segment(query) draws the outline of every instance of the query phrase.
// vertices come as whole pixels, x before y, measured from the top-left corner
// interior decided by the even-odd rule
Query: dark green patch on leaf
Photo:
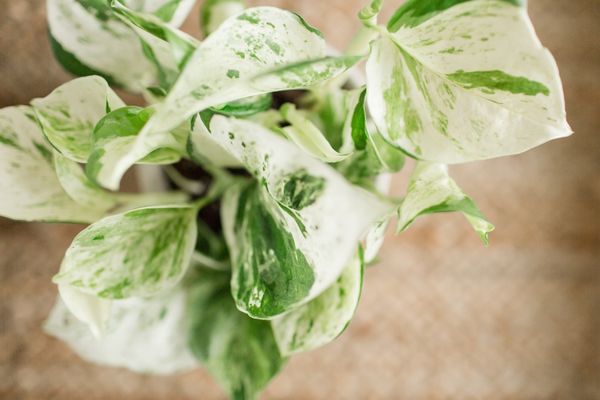
[[[390,19],[387,26],[391,32],[395,32],[402,27],[412,27],[417,26],[438,14],[456,5],[470,1],[479,1],[477,0],[409,0],[400,6]],[[525,0],[499,0],[518,6],[524,6]]]
[[[232,262],[233,273],[232,280],[233,295],[240,309],[246,310],[251,316],[258,318],[269,318],[283,313],[306,297],[310,291],[315,279],[312,267],[304,255],[297,247],[292,234],[288,232],[282,212],[278,205],[257,182],[242,188],[235,189],[240,191],[233,224],[236,241]]]
[[[483,71],[475,71],[467,72],[460,70],[452,74],[448,75],[448,78],[468,89],[477,88],[493,91],[497,90],[506,91],[515,94],[522,94],[530,96],[541,94],[548,96],[550,92],[549,88],[540,82],[530,80],[524,77],[513,76],[499,70]]]
[[[282,180],[284,182],[282,195],[279,201],[283,204],[295,210],[300,210],[313,204],[322,193],[325,187],[325,179],[311,175],[305,170],[302,169],[284,177]]]

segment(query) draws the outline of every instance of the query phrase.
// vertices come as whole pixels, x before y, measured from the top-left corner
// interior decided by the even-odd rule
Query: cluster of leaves
[[[486,243],[492,227],[472,201],[449,176],[447,165],[519,153],[554,138],[569,135],[560,81],[554,61],[535,36],[523,4],[515,0],[407,0],[384,27],[376,21],[383,1],[375,0],[359,14],[364,26],[345,56],[328,56],[323,35],[296,14],[272,7],[245,8],[240,0],[207,0],[200,15],[206,37],[202,42],[177,29],[194,4],[194,0],[48,0],[49,37],[57,58],[69,71],[81,76],[28,105],[0,109],[0,215],[19,220],[91,223],[72,243],[54,280],[62,294],[46,325],[47,331],[67,342],[87,360],[146,372],[167,373],[196,367],[198,361],[211,371],[234,399],[255,398],[291,355],[320,347],[340,335],[351,320],[360,297],[365,264],[374,260],[391,217],[397,215],[399,232],[405,230],[421,214],[460,211]],[[190,159],[212,176],[212,184],[191,201],[186,192],[127,194],[118,192],[122,175],[135,164],[167,165]],[[387,198],[379,177],[402,170],[406,156],[416,160],[408,191],[402,200]],[[220,203],[222,230],[216,231],[198,218],[199,210],[216,201]],[[110,83],[144,95],[148,107],[129,107],[110,89]],[[352,89],[343,89],[350,69],[366,58],[366,85],[354,81]],[[273,105],[273,92],[303,90],[297,104]],[[182,188],[197,188],[198,183],[175,176]],[[231,168],[247,170],[247,175],[231,174]]]

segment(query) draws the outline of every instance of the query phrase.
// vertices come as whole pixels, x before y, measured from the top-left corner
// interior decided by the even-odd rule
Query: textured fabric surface
[[[555,53],[565,85],[568,115],[576,136],[543,146],[524,155],[452,168],[454,178],[498,227],[486,249],[459,215],[440,215],[423,219],[402,236],[390,236],[381,254],[381,264],[368,270],[363,298],[356,318],[346,333],[327,348],[294,358],[265,393],[264,399],[375,399],[600,399],[600,138],[600,45],[600,2],[596,0],[529,0],[530,13],[542,42]],[[154,377],[86,364],[58,341],[45,335],[40,327],[55,298],[56,289],[49,279],[57,271],[63,252],[80,226],[28,224],[0,220],[0,399],[224,399],[223,394],[207,374],[200,371],[173,377]],[[44,95],[69,78],[52,59],[46,35],[44,0],[4,1],[0,9],[0,102],[2,106],[27,102],[32,97]],[[356,25],[354,17],[362,2],[358,0],[308,0],[268,1],[254,0],[252,4],[271,4],[295,9],[323,31],[331,42],[341,48]],[[395,179],[394,191],[401,194],[406,181],[406,173]],[[196,25],[195,16],[188,23],[190,29]],[[398,1],[388,0],[388,11]]]

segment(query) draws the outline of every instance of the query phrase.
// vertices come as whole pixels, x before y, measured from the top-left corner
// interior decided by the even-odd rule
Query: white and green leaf
[[[563,92],[556,65],[550,53],[541,45],[534,32],[525,9],[516,5],[514,1],[486,0],[433,2],[409,1],[389,23],[393,33],[384,33],[374,44],[367,64],[368,104],[374,121],[386,140],[417,158],[433,162],[458,163],[520,153],[552,139],[569,135],[571,131],[565,119]]]
[[[78,234],[67,251],[59,274],[54,277],[54,282],[60,285],[69,285],[85,293],[108,299],[116,299],[151,296],[174,287],[182,278],[188,267],[195,243],[197,233],[195,208],[183,206],[163,206],[139,209],[107,217],[90,226]]]
[[[226,21],[197,48],[163,103],[157,104],[156,111],[145,125],[132,146],[119,153],[109,173],[111,179],[105,182],[105,187],[116,187],[124,172],[139,159],[148,153],[150,144],[162,138],[163,134],[203,110],[244,98],[281,90],[306,88],[322,83],[347,69],[358,61],[360,57],[322,58],[325,53],[325,43],[320,33],[295,14],[270,7],[250,8],[232,19]],[[224,69],[222,65],[232,66]]]
[[[102,335],[96,336],[89,330],[85,323],[79,320],[64,304],[65,296],[61,289],[62,300],[58,299],[47,320],[44,325],[44,330],[49,334],[63,341],[85,360],[103,365],[127,368],[141,373],[168,374],[195,369],[198,365],[187,344],[186,333],[188,329],[187,314],[188,297],[181,285],[163,294],[149,298],[134,298],[117,301],[107,301],[88,295],[92,299],[104,302],[106,309],[110,309],[109,315],[100,309],[101,318],[105,319]],[[77,299],[78,304],[85,300]]]
[[[72,80],[62,85],[44,98],[34,99],[31,103],[45,135],[50,142],[59,152],[73,161],[86,162],[91,151],[93,130],[97,122],[109,112],[125,106],[123,102],[110,88],[103,78],[96,76],[91,76]]]
[[[227,274],[206,271],[196,279],[196,283],[191,287],[189,309],[190,326],[188,334],[189,345],[193,353],[207,370],[213,374],[232,399],[242,399],[255,400],[259,393],[280,370],[286,361],[280,354],[269,322],[252,319],[238,310],[231,298]]]
[[[212,137],[224,148],[241,162],[262,185],[233,188],[224,198],[222,213],[225,235],[231,252],[233,273],[232,290],[238,307],[256,318],[271,318],[313,299],[335,282],[354,255],[359,243],[373,224],[389,214],[392,207],[385,201],[361,188],[351,185],[334,169],[305,153],[288,141],[272,132],[251,122],[214,116],[211,122]],[[277,241],[269,239],[269,235],[276,237]],[[302,280],[297,275],[302,274]]]
[[[162,46],[156,42],[157,39],[161,42],[169,44],[172,53],[172,57],[162,61],[163,67],[167,71],[176,66],[176,70],[183,68],[189,57],[199,45],[199,41],[153,14],[144,13],[135,11],[127,7],[118,1],[112,0],[111,5],[112,9],[120,20],[127,24],[151,47],[161,47],[156,49],[156,53],[163,54]],[[156,60],[161,63],[160,59]]]
[[[19,106],[0,109],[0,215],[17,220],[54,222],[75,222],[86,223],[93,222],[101,216],[92,209],[79,204],[71,199],[64,190],[53,168],[53,149],[47,142],[38,124],[33,110],[29,107]]]
[[[398,232],[406,230],[418,216],[442,212],[461,212],[479,235],[482,241],[487,245],[489,233],[494,230],[494,226],[489,222],[477,207],[472,199],[465,195],[448,174],[447,165],[428,163],[417,163],[410,180],[407,194],[398,211],[398,223],[397,228]]]
[[[364,270],[364,266],[360,257],[356,257],[344,270],[342,274],[335,283],[316,298],[304,305],[282,316],[272,320],[273,331],[281,354],[287,356],[316,349],[334,340],[346,329],[354,315],[361,294]]]
[[[119,84],[133,91],[141,92],[147,87],[159,84],[159,71],[153,58],[133,31],[113,15],[108,2],[87,0],[47,0],[48,21],[51,40],[56,57],[66,69],[77,75],[87,75],[96,74],[104,76],[109,82]],[[137,11],[154,14],[176,26],[182,23],[194,3],[193,0],[175,0],[142,1],[129,0],[124,3]],[[163,50],[169,52],[170,48],[166,44]],[[163,56],[155,54],[158,50],[154,49],[154,58]]]

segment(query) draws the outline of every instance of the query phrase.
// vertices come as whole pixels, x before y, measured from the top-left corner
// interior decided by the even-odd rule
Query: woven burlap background
[[[600,0],[529,0],[530,13],[542,41],[553,51],[560,67],[565,86],[570,123],[577,134],[571,138],[554,142],[524,155],[452,168],[456,180],[475,200],[497,226],[490,248],[485,248],[459,215],[441,215],[421,220],[408,233],[390,237],[382,252],[380,265],[369,269],[364,294],[357,316],[345,335],[324,349],[294,358],[266,392],[264,399],[350,400],[419,399],[600,399]],[[74,355],[65,345],[43,334],[40,327],[54,300],[57,290],[50,280],[78,226],[27,224],[0,219],[0,399],[145,399],[225,399],[208,374],[200,371],[173,377],[153,377],[87,364]],[[2,0],[0,6],[0,106],[25,103],[32,97],[44,95],[69,78],[52,59],[46,35],[44,0]],[[256,1],[252,4],[272,4],[296,10],[321,29],[335,46],[343,47],[357,25],[354,16],[363,2],[359,0]],[[407,176],[397,177],[394,190],[400,194]],[[195,17],[189,20],[187,29],[196,32]],[[391,9],[398,0],[388,0]]]

